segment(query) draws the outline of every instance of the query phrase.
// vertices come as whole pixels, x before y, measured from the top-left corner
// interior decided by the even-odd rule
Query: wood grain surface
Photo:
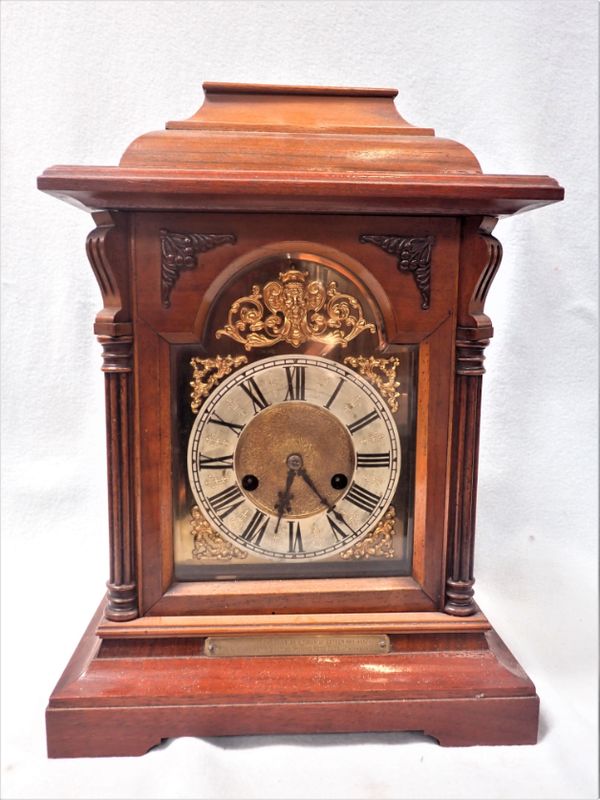
[[[102,605],[54,692],[46,713],[49,757],[76,757],[143,754],[163,739],[178,736],[212,736],[245,734],[414,730],[433,736],[443,745],[508,744],[534,744],[537,738],[538,701],[534,686],[494,632],[468,633],[443,641],[434,635],[428,643],[418,636],[413,647],[407,642],[383,656],[307,656],[211,658],[203,655],[198,638],[153,643],[147,639],[120,644],[111,641],[104,654],[95,626],[102,616]]]

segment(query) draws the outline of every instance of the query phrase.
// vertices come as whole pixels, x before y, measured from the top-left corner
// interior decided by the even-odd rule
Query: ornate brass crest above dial
[[[284,342],[296,348],[308,341],[317,341],[346,347],[347,343],[364,331],[375,333],[375,326],[365,320],[360,302],[350,294],[338,292],[336,281],[331,281],[326,287],[321,280],[309,280],[309,274],[299,269],[289,269],[279,274],[279,280],[268,281],[262,289],[258,284],[253,286],[250,294],[237,299],[230,308],[227,324],[216,332],[217,338],[228,336],[244,345],[245,350],[272,346]]]

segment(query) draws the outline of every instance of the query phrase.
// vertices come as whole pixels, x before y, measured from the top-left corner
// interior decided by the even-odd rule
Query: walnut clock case
[[[533,685],[473,600],[473,560],[480,404],[484,351],[493,332],[483,304],[501,259],[501,246],[491,234],[498,218],[562,200],[564,190],[546,176],[484,175],[469,149],[402,120],[394,107],[395,90],[267,86],[207,83],[204,103],[195,116],[134,140],[117,167],[51,167],[38,180],[39,189],[92,212],[96,226],[87,239],[87,253],[104,301],[93,327],[103,349],[106,396],[110,545],[108,592],[51,697],[47,712],[48,753],[51,757],[140,755],[166,737],[266,733],[422,730],[444,745],[536,743],[539,701]]]

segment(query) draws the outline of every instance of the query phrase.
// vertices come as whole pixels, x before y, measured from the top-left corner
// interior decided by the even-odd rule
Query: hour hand
[[[296,470],[289,468],[287,476],[284,490],[278,492],[278,498],[274,505],[274,508],[278,513],[277,521],[274,533],[277,533],[283,514],[287,512],[291,512],[291,502],[292,496],[290,492],[290,489],[296,473]]]

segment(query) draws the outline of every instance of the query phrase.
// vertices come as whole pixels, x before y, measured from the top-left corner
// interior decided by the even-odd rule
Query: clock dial
[[[271,560],[301,560],[326,558],[351,546],[369,533],[384,515],[394,495],[400,474],[400,446],[396,426],[388,407],[374,388],[351,369],[320,357],[275,356],[252,364],[227,377],[204,404],[194,423],[188,445],[188,474],[195,500],[215,529],[242,549]]]

